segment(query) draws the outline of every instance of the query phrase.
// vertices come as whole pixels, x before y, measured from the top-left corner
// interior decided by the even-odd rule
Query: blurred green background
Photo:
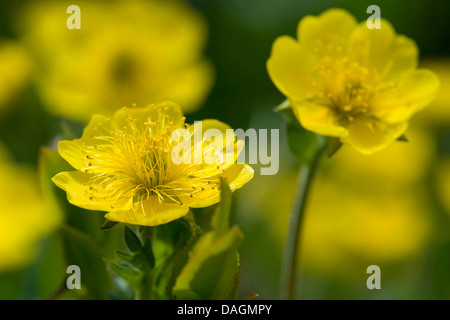
[[[240,250],[242,268],[239,298],[255,292],[263,299],[278,299],[280,267],[290,207],[294,197],[297,175],[297,164],[289,152],[284,137],[284,120],[271,109],[285,99],[269,79],[265,66],[274,40],[284,34],[294,36],[298,22],[306,14],[316,15],[331,7],[345,8],[361,22],[368,18],[366,8],[374,3],[381,8],[381,16],[390,21],[398,32],[416,40],[420,50],[420,65],[434,70],[441,78],[441,90],[436,100],[425,110],[415,116],[406,134],[410,142],[399,142],[372,156],[363,156],[345,147],[327,163],[314,185],[304,227],[301,252],[301,280],[298,296],[305,299],[450,299],[450,25],[448,1],[357,1],[243,0],[192,0],[187,3],[190,8],[178,13],[182,17],[196,11],[201,24],[192,23],[186,38],[192,39],[192,65],[207,60],[201,76],[171,77],[168,85],[178,86],[177,78],[190,84],[185,91],[199,91],[194,97],[181,90],[172,93],[181,105],[186,101],[196,106],[186,110],[188,123],[205,118],[216,118],[235,128],[280,128],[280,170],[276,176],[259,176],[259,165],[255,165],[255,178],[234,194],[233,221],[242,227],[245,238]],[[98,72],[75,58],[107,60],[108,56],[77,40],[71,40],[65,22],[69,15],[63,11],[57,21],[65,34],[45,35],[46,2],[20,0],[0,3],[0,85],[8,89],[0,90],[0,142],[6,154],[2,161],[0,189],[6,192],[0,196],[0,216],[22,215],[34,208],[41,213],[37,221],[23,218],[16,236],[2,232],[5,254],[1,259],[11,259],[8,250],[21,250],[28,258],[17,258],[18,263],[0,263],[0,298],[15,299],[47,298],[57,289],[64,277],[63,241],[57,234],[62,222],[91,235],[99,247],[114,246],[117,241],[117,231],[99,232],[98,227],[103,222],[101,214],[88,213],[66,204],[62,212],[53,214],[38,193],[38,165],[41,146],[54,148],[56,140],[68,135],[80,136],[85,118],[68,116],[56,107],[56,96],[64,98],[63,91],[51,91],[63,82],[59,74],[76,79],[79,75],[59,66],[70,64],[76,69],[89,70],[99,79]],[[111,53],[121,44],[129,50],[158,50],[152,44],[133,47],[133,42],[120,42],[120,28],[131,21],[89,20],[80,3],[83,36],[101,26],[111,35]],[[366,268],[374,264],[381,267],[381,290],[368,290]],[[98,7],[89,12],[113,13],[112,1],[98,1]],[[35,232],[38,224],[41,230],[23,245],[11,240]],[[86,103],[86,110],[96,113],[95,104],[110,102],[102,97]],[[127,88],[126,94],[117,95],[119,109],[132,96]],[[75,101],[87,102],[81,95],[68,98],[76,109]],[[104,96],[113,97],[120,90],[108,87]],[[180,17],[174,31],[186,30]],[[152,95],[140,97],[135,99],[161,99]],[[62,9],[75,3],[60,1]],[[139,82],[140,91],[152,91]],[[9,43],[15,48],[3,54]],[[11,174],[16,169],[27,177]],[[203,33],[198,40],[193,32]],[[128,80],[126,72],[118,77]],[[10,196],[14,191],[17,196],[13,201]],[[139,29],[139,19],[133,23]],[[37,187],[26,192],[34,183]],[[71,50],[74,56],[64,53]],[[140,56],[133,62],[139,64]]]

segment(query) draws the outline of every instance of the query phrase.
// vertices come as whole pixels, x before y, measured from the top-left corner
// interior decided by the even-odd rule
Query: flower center
[[[168,185],[182,175],[183,171],[183,165],[175,165],[171,159],[171,152],[175,142],[171,140],[171,134],[176,128],[168,115],[164,115],[154,122],[150,121],[145,122],[143,127],[139,127],[137,119],[129,118],[127,125],[119,134],[116,144],[120,152],[125,157],[129,170],[129,174],[135,185],[139,187],[136,191],[135,198],[146,198],[152,194],[155,194],[165,199],[170,198],[172,193]]]
[[[314,50],[316,59],[315,70],[315,76],[316,80],[312,82],[312,88],[314,93],[311,99],[313,102],[330,107],[340,118],[344,125],[358,117],[365,117],[371,115],[371,102],[374,96],[387,85],[381,85],[382,75],[379,70],[365,66],[358,61],[364,61],[369,51],[367,47],[363,46],[357,56],[347,48],[345,40],[339,39],[335,39],[335,41],[323,46],[319,42]]]
[[[144,122],[129,116],[123,128],[113,129],[108,129],[100,123],[101,129],[97,129],[98,134],[94,134],[92,139],[106,142],[86,148],[86,156],[93,161],[88,172],[96,173],[91,180],[92,184],[100,185],[118,199],[133,199],[133,203],[144,201],[152,195],[156,195],[162,200],[171,200],[177,202],[173,195],[174,191],[169,183],[181,177],[186,169],[184,165],[175,165],[171,159],[171,152],[173,147],[177,142],[171,140],[171,134],[176,128],[169,115],[162,113],[160,109],[155,117]],[[103,134],[106,129],[107,135]]]

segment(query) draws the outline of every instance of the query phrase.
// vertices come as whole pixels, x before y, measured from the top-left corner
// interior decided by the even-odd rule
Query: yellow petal
[[[419,69],[409,73],[400,79],[396,87],[382,92],[374,98],[372,102],[373,112],[377,117],[391,123],[406,121],[415,113],[419,111],[431,102],[436,96],[440,86],[439,79],[436,74],[426,69]]]
[[[350,51],[353,55],[360,65],[368,67],[370,71],[375,73],[383,79],[387,79],[398,74],[398,73],[416,68],[418,61],[418,49],[416,44],[413,40],[401,35],[396,35],[395,29],[387,20],[381,19],[381,29],[368,29],[365,20],[355,28],[350,37],[349,44]]]
[[[253,178],[254,172],[252,168],[246,164],[232,164],[222,173],[217,175],[215,178],[211,179],[211,183],[206,185],[197,184],[196,187],[198,192],[195,192],[192,197],[188,196],[179,197],[182,202],[192,208],[206,207],[218,203],[220,200],[220,178],[224,179],[227,183],[231,191],[237,190]],[[195,185],[195,179],[192,179],[191,185]]]
[[[338,115],[329,107],[311,102],[302,102],[304,103],[294,104],[292,108],[297,118],[305,129],[327,136],[342,137],[346,137],[348,133],[347,129],[340,124]]]
[[[220,195],[219,182],[213,184],[213,187],[208,187],[203,191],[196,193],[193,197],[183,196],[179,198],[183,203],[192,208],[200,208],[212,206],[220,201]]]
[[[313,78],[310,76],[313,72],[312,68],[315,63],[308,62],[309,56],[293,38],[286,36],[278,37],[273,45],[271,55],[267,62],[267,70],[273,82],[282,93],[290,97],[302,98],[310,91]]]
[[[126,199],[122,197],[115,196],[111,191],[92,183],[93,174],[76,171],[71,172],[62,172],[53,177],[52,180],[57,186],[66,191],[68,200],[71,204],[90,210],[110,211],[112,208],[121,209],[129,209],[131,206],[131,199]]]
[[[170,222],[186,215],[189,211],[189,207],[185,205],[181,205],[177,204],[160,202],[157,196],[153,194],[149,199],[142,201],[142,204],[135,204],[135,208],[125,211],[113,211],[106,214],[105,216],[108,220],[132,224],[148,226],[154,226]]]
[[[305,16],[300,22],[297,29],[297,36],[301,45],[306,47],[310,50],[315,51],[324,49],[324,44],[342,45],[346,44],[340,41],[347,39],[352,30],[356,27],[357,23],[354,17],[345,10],[333,8],[328,10],[317,16]],[[328,49],[327,54],[331,53]]]
[[[350,122],[347,128],[349,133],[349,136],[345,138],[341,138],[341,141],[348,143],[360,152],[364,154],[371,154],[384,148],[391,143],[396,140],[399,136],[405,132],[408,126],[407,122],[396,123],[394,124],[387,123],[377,120],[359,119],[355,118],[354,121]]]
[[[81,138],[73,140],[63,140],[58,143],[58,151],[60,155],[76,169],[83,170],[93,165],[94,159],[89,159],[86,154],[86,148],[105,144],[109,144],[109,142],[102,138],[111,135],[112,127],[110,121],[104,115],[93,115],[89,123],[84,130]],[[90,161],[92,165],[89,165]]]
[[[240,188],[254,177],[254,172],[253,168],[246,164],[236,164],[231,166],[223,173],[222,177],[226,179],[230,189],[233,191]]]

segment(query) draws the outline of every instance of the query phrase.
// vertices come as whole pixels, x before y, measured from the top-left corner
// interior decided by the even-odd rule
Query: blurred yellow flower
[[[342,142],[350,144],[360,152],[367,154],[375,152],[383,148],[403,134],[407,127],[411,116],[429,104],[437,93],[439,81],[436,75],[429,70],[417,69],[418,51],[416,44],[409,38],[396,34],[394,29],[388,21],[381,19],[381,29],[368,29],[365,22],[358,24],[353,16],[341,9],[330,9],[318,16],[306,16],[299,23],[297,33],[298,41],[288,36],[279,37],[275,42],[267,66],[270,77],[281,92],[286,95],[297,118],[306,129],[327,136],[339,137]]]
[[[25,42],[37,57],[41,67],[36,80],[43,100],[50,110],[59,115],[85,120],[89,119],[91,114],[100,113],[110,115],[119,108],[132,103],[142,104],[170,99],[182,104],[185,112],[193,111],[201,105],[212,85],[213,75],[211,64],[203,56],[203,50],[206,40],[206,25],[203,17],[183,2],[174,0],[163,1],[151,0],[118,0],[109,2],[97,1],[77,1],[81,14],[81,30],[71,30],[66,27],[66,21],[71,15],[66,13],[67,3],[59,1],[48,1],[28,2],[23,14],[18,21]]]
[[[450,123],[450,59],[442,57],[438,58],[430,59],[421,62],[421,66],[432,69],[436,72],[440,80],[441,84],[438,94],[429,107],[424,110],[423,114],[419,119],[436,124],[446,124]]]
[[[32,67],[32,62],[31,58],[23,47],[18,43],[8,40],[0,39],[0,113],[9,107],[13,98],[17,96],[24,87],[29,79]]]
[[[193,139],[186,139],[181,142],[171,140],[174,130],[185,128],[185,118],[177,105],[168,102],[143,108],[123,108],[115,113],[111,119],[101,115],[94,115],[80,139],[69,141],[65,140],[59,143],[59,154],[79,171],[61,172],[53,178],[54,183],[67,192],[69,202],[80,207],[93,210],[109,211],[105,216],[108,220],[150,226],[166,223],[186,215],[191,207],[204,207],[212,205],[220,201],[220,179],[227,181],[231,190],[238,189],[253,177],[253,169],[245,164],[236,164],[237,153],[242,149],[242,143],[235,142],[236,137],[225,133],[228,126],[216,120],[202,120],[202,133],[194,126],[188,126],[191,135],[202,134],[198,144],[191,144]],[[214,161],[210,163],[191,161],[191,164],[175,164],[172,158],[172,151],[180,142],[183,147],[185,142],[193,159],[214,147],[221,154],[229,158],[224,162]],[[218,149],[220,146],[203,135],[203,131],[211,128],[216,129],[223,133],[225,146],[233,146],[235,151],[230,159],[225,147]]]
[[[0,232],[1,236],[0,247],[0,272],[3,272],[22,267],[31,262],[36,253],[36,245],[39,240],[48,233],[55,229],[60,220],[59,216],[47,210],[39,189],[38,179],[36,173],[30,168],[26,166],[16,164],[9,159],[5,150],[0,145]]]

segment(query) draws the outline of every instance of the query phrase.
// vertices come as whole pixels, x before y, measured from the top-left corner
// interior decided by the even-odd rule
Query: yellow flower
[[[0,145],[0,232],[1,236],[0,247],[0,273],[26,266],[35,257],[37,244],[41,238],[55,229],[61,218],[58,214],[51,211],[46,210],[46,205],[40,193],[36,172],[26,166],[16,164],[10,160],[5,150]]]
[[[232,190],[238,189],[253,177],[253,169],[245,164],[235,164],[238,153],[242,148],[242,141],[235,142],[235,135],[225,135],[228,126],[216,120],[202,120],[202,132],[195,126],[188,126],[189,135],[185,135],[181,142],[172,139],[177,129],[186,129],[185,118],[177,105],[168,102],[143,108],[121,108],[111,119],[101,115],[94,115],[80,139],[59,142],[59,154],[79,171],[61,172],[53,178],[54,183],[66,191],[69,202],[80,207],[93,210],[108,211],[105,217],[110,220],[134,224],[151,226],[166,223],[186,215],[191,207],[204,207],[212,205],[220,201],[220,178],[224,179]],[[217,129],[224,135],[223,144],[210,138],[203,134],[207,129]],[[172,160],[175,146],[181,146],[183,151],[183,163],[177,164]],[[214,151],[217,157],[208,163],[198,161],[199,155]],[[187,137],[201,135],[197,142]],[[192,161],[184,161],[190,155]],[[229,146],[235,151],[230,153]]]
[[[36,56],[41,66],[35,77],[41,97],[51,112],[63,116],[88,121],[92,113],[98,113],[110,115],[119,108],[135,102],[139,105],[146,105],[150,101],[163,101],[170,99],[182,105],[185,112],[194,111],[201,106],[212,85],[213,73],[211,64],[203,56],[203,48],[206,42],[206,23],[201,15],[184,2],[173,0],[163,1],[153,0],[147,1],[139,0],[93,1],[77,1],[80,11],[81,30],[71,30],[66,27],[66,21],[71,15],[66,13],[68,3],[59,1],[27,2],[22,15],[17,19],[22,37],[29,49]]]
[[[387,20],[381,19],[381,29],[368,29],[365,21],[360,24],[346,11],[339,9],[329,9],[318,17],[306,16],[299,23],[297,33],[298,41],[288,36],[279,37],[274,43],[271,56],[267,63],[268,72],[275,85],[288,99],[297,118],[306,129],[322,135],[337,137],[343,142],[351,145],[361,152],[366,154],[375,152],[383,148],[403,134],[407,127],[410,117],[431,102],[438,90],[439,81],[436,75],[429,70],[417,69],[418,57],[418,49],[413,40],[398,34]]]

